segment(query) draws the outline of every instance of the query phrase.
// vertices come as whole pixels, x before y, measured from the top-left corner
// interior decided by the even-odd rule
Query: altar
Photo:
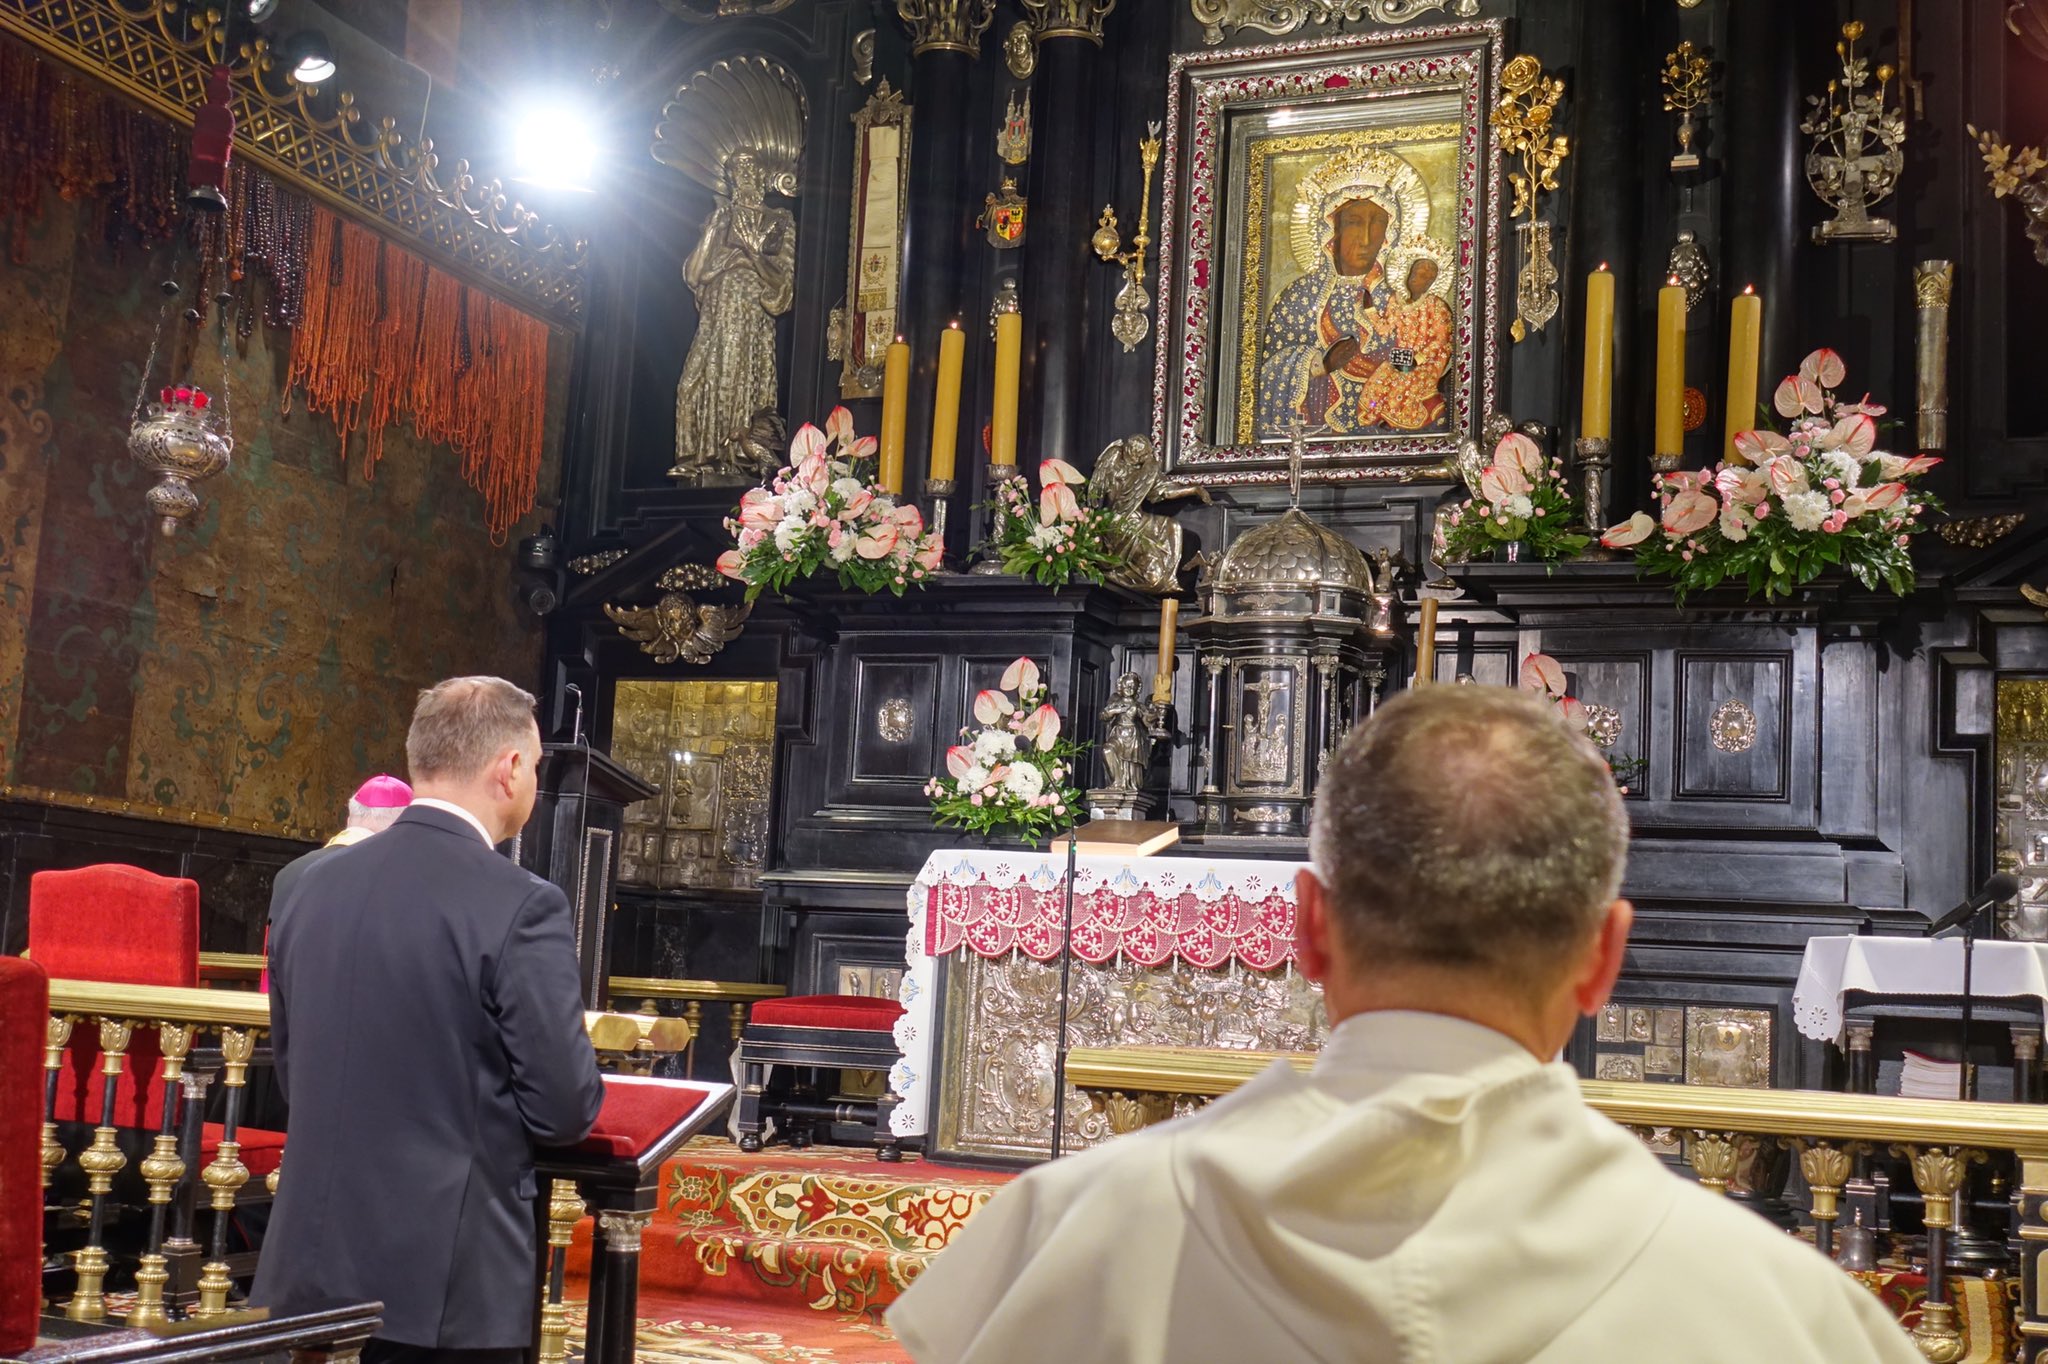
[[[908,930],[897,1039],[902,1054],[889,1079],[900,1100],[891,1123],[897,1136],[923,1136],[928,1151],[956,1158],[1033,1161],[1051,1155],[1062,967],[1070,971],[1069,1046],[1168,1045],[1265,1051],[1316,1051],[1327,1033],[1319,990],[1293,966],[1295,863],[1227,857],[1188,848],[1153,857],[1083,856],[1077,860],[1069,930],[1065,854],[941,848],[927,859],[907,894]],[[1064,1149],[1080,1149],[1111,1135],[1105,1112],[1070,1087],[1063,1108]]]

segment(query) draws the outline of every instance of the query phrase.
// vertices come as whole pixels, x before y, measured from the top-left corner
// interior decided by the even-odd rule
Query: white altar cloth
[[[1809,939],[1793,995],[1794,1024],[1804,1036],[1831,1042],[1839,1040],[1843,1025],[1843,995],[1849,990],[1888,995],[1962,995],[1963,941],[1955,936],[1935,939],[1867,936],[1820,936]],[[1982,939],[1976,945],[1971,984],[1973,998],[2033,997],[2048,1005],[2048,944]]]
[[[1124,955],[1150,966],[1177,959],[1204,970],[1235,961],[1256,969],[1269,969],[1292,960],[1295,876],[1304,864],[1218,857],[1083,856],[1076,863],[1072,937],[1076,958],[1096,964]],[[937,1089],[932,1071],[932,1043],[937,1009],[937,961],[961,950],[993,958],[1017,949],[1038,960],[1055,959],[1065,946],[1065,854],[943,848],[929,857],[908,891],[907,965],[899,996],[906,1010],[894,1028],[900,1054],[888,1080],[899,1101],[891,1116],[892,1131],[901,1137],[926,1134]]]

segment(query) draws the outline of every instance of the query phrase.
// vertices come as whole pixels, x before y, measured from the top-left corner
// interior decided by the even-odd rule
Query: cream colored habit
[[[1391,1364],[1715,1364],[1752,1360],[1922,1364],[1919,1352],[1870,1293],[1816,1253],[1745,1210],[1671,1173],[1626,1132],[1584,1107],[1569,1067],[1538,1062],[1510,1039],[1468,1022],[1422,1013],[1365,1013],[1342,1023],[1308,1076],[1280,1064],[1194,1118],[1132,1135],[1032,1172],[989,1202],[889,1314],[889,1323],[920,1364],[1321,1361]]]

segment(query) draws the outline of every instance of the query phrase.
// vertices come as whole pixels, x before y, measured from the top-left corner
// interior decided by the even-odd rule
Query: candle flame
[[[1682,280],[1677,274],[1673,274],[1667,277],[1667,287],[1677,287],[1682,286]]]
[[[1602,261],[1598,267],[1598,272],[1608,272],[1609,266],[1606,261]]]
[[[1744,286],[1743,294],[1747,296],[1756,294],[1753,284]]]
[[[951,330],[958,330],[961,324],[957,318],[948,323],[948,328]]]

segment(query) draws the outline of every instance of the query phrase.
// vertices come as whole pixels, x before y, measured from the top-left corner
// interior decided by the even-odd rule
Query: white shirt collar
[[[474,829],[487,845],[495,846],[486,827],[472,812],[454,803],[434,798],[416,796],[411,803],[412,808],[430,808],[458,816]]]

